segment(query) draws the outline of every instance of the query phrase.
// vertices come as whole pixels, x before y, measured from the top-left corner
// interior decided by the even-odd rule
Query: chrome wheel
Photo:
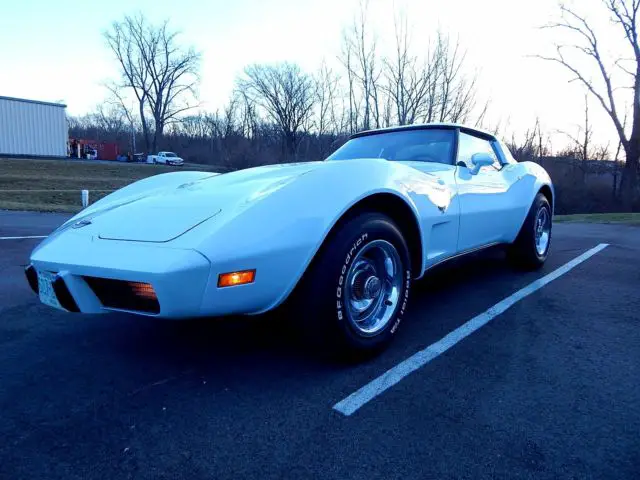
[[[384,240],[376,240],[363,247],[352,261],[346,276],[345,289],[345,309],[349,321],[361,335],[368,336],[374,335],[386,327],[391,319],[397,307],[400,298],[403,282],[403,266],[397,249],[390,243]]]
[[[536,217],[534,226],[535,230],[535,244],[537,253],[541,256],[545,255],[549,246],[551,229],[551,217],[547,207],[543,207],[538,210]]]

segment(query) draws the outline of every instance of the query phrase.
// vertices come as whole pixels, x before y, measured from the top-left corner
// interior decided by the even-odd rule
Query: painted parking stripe
[[[398,364],[333,406],[333,409],[346,416],[351,415],[364,405],[396,384],[408,375],[422,367],[504,312],[516,303],[540,289],[606,248],[609,244],[601,244],[591,249],[550,273],[526,286],[465,323],[438,341],[415,354]]]
[[[11,240],[30,239],[42,239],[47,237],[46,235],[44,236],[14,236],[4,237],[0,237],[0,240]]]

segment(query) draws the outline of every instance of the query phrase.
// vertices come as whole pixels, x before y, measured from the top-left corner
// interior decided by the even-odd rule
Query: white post
[[[88,206],[89,202],[89,191],[87,190],[83,190],[81,191],[82,207],[84,208]]]

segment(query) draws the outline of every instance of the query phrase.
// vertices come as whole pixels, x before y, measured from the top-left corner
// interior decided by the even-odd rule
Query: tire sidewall
[[[535,256],[540,262],[544,262],[548,256],[551,246],[552,239],[553,221],[550,204],[542,194],[540,194],[536,197],[532,211],[532,218],[530,227],[531,231],[530,237],[532,251]],[[542,208],[546,209],[550,220],[549,241],[546,250],[542,255],[538,253],[536,245],[536,221],[538,214]]]
[[[363,350],[376,350],[385,346],[397,332],[406,314],[412,279],[409,254],[406,242],[393,222],[385,216],[376,214],[367,214],[356,218],[346,224],[329,247],[326,269],[332,308],[328,312],[337,334],[346,344],[350,349]],[[390,320],[381,331],[371,336],[364,336],[351,322],[346,311],[345,298],[345,284],[351,263],[361,250],[371,243],[377,240],[384,240],[392,244],[398,252],[402,265],[402,285],[398,303]]]

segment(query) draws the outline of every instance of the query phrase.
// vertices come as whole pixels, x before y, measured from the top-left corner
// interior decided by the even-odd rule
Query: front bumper
[[[203,295],[208,282],[211,268],[209,261],[196,250],[170,248],[139,242],[101,240],[71,232],[65,232],[62,236],[36,249],[31,258],[31,265],[25,270],[32,289],[37,290],[37,272],[43,271],[55,273],[54,290],[61,304],[69,311],[75,311],[65,305],[75,304],[78,311],[84,313],[104,313],[111,310],[127,311],[143,315],[165,317],[187,317],[200,315]],[[95,285],[90,279],[103,279],[107,285],[112,280],[150,284],[155,292],[160,309],[154,311],[131,308],[116,308],[105,305],[98,295]],[[63,303],[65,289],[73,301]]]
[[[98,229],[87,226],[79,229],[68,228],[55,232],[38,246],[31,255],[31,263],[37,272],[50,272],[62,279],[82,313],[103,313],[110,310],[123,310],[143,315],[171,318],[180,318],[263,313],[280,304],[292,290],[305,269],[314,245],[310,240],[314,235],[295,236],[283,235],[266,239],[249,235],[232,235],[240,241],[209,240],[205,242],[196,234],[194,239],[189,238],[189,233],[172,242],[152,242],[100,239]],[[98,278],[104,285],[105,279],[150,284],[160,305],[158,312],[144,311],[133,308],[113,308],[115,304],[121,305],[126,302],[111,302],[112,307],[100,300],[86,277]],[[222,288],[218,287],[219,274],[256,269],[255,281],[250,284]]]
[[[55,295],[60,305],[66,310],[70,312],[78,312],[80,311],[63,278],[58,276],[55,280],[52,285]],[[28,265],[25,269],[25,273],[28,282],[34,293],[39,294],[38,275],[34,265]]]

